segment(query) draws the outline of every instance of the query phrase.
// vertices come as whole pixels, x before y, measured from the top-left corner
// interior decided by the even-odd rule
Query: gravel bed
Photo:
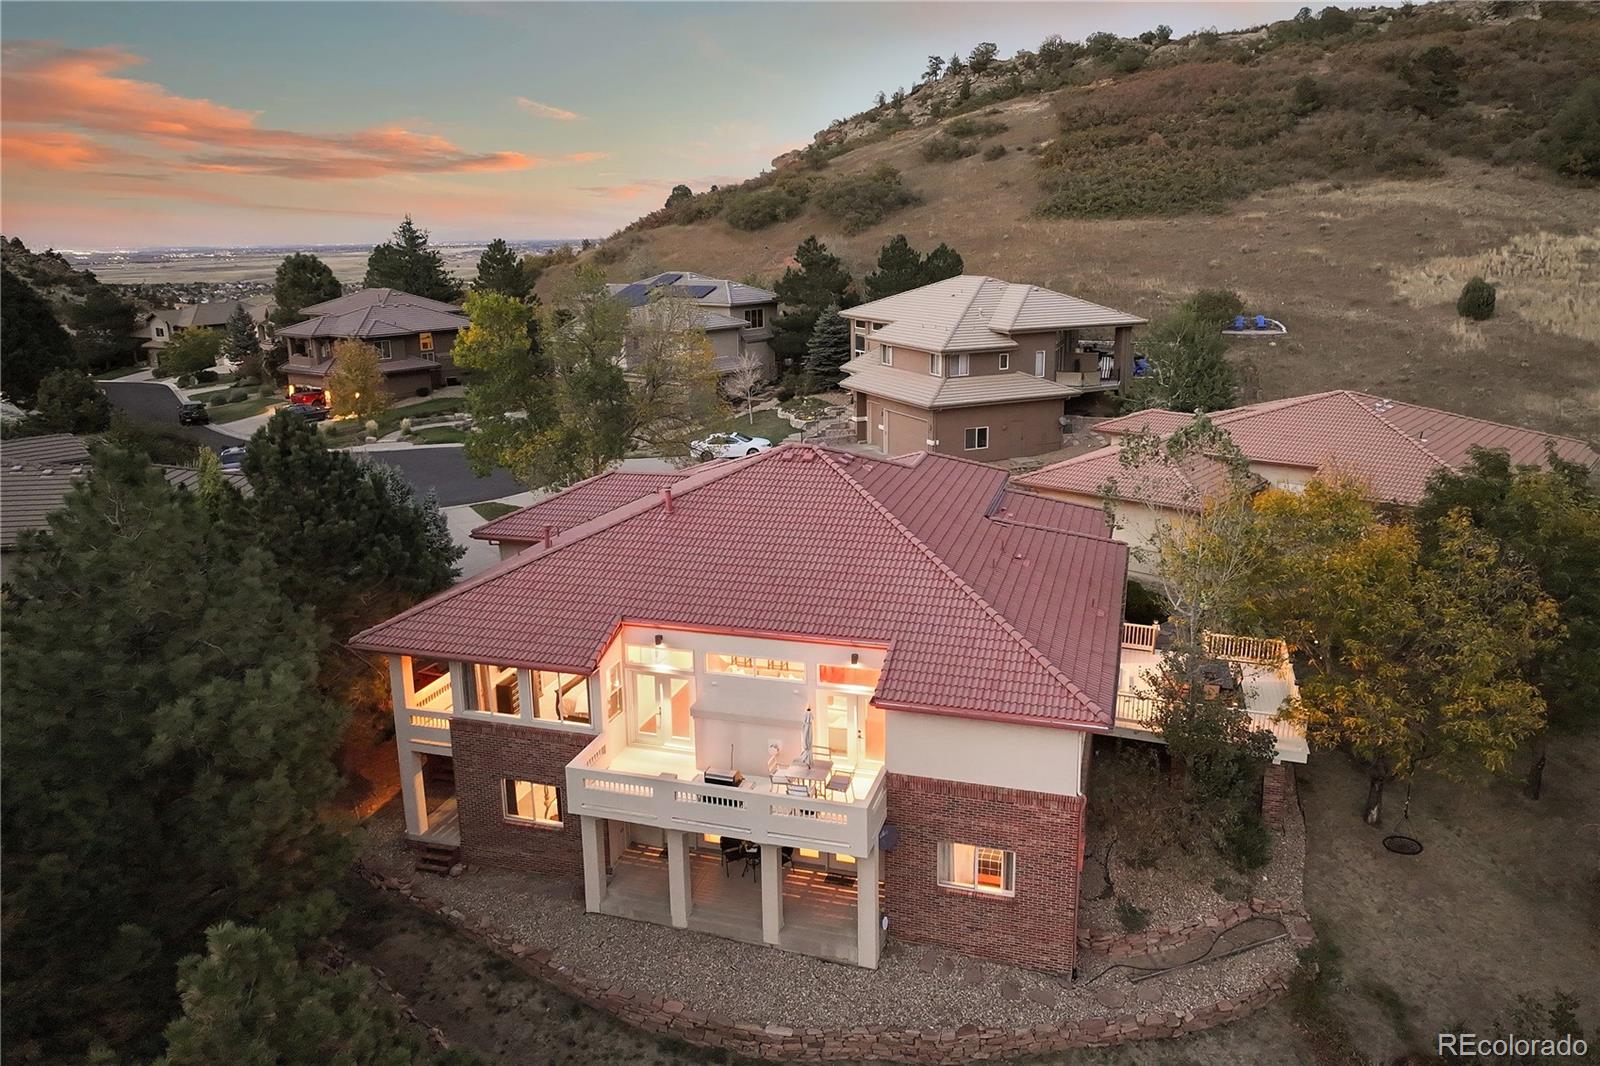
[[[1127,863],[1132,851],[1121,844],[1112,847],[1109,873],[1116,895],[1101,899],[1083,899],[1080,903],[1080,928],[1101,931],[1120,931],[1122,927],[1114,912],[1118,899],[1127,899],[1147,912],[1150,925],[1178,922],[1209,914],[1240,901],[1225,897],[1212,886],[1219,876],[1235,883],[1249,883],[1251,897],[1285,901],[1298,910],[1302,905],[1305,856],[1305,826],[1297,806],[1291,804],[1285,818],[1285,832],[1273,835],[1273,855],[1266,866],[1250,875],[1240,874],[1204,844],[1191,855],[1166,851],[1152,868],[1137,869]],[[1098,863],[1104,855],[1104,844],[1091,836],[1086,845],[1092,863]]]
[[[1133,986],[1127,970],[1109,970],[1112,961],[1088,954],[1080,960],[1082,973],[1097,979],[1076,985],[1019,968],[974,960],[951,951],[889,940],[876,971],[659,925],[585,913],[573,883],[487,867],[470,867],[461,877],[445,878],[414,873],[397,809],[392,806],[370,819],[365,861],[377,871],[414,882],[416,889],[529,945],[551,949],[554,959],[594,977],[610,978],[731,1020],[835,1029],[871,1025],[920,1028],[967,1024],[1017,1028],[1134,1011],[1182,1011],[1255,990],[1268,972],[1289,965],[1293,953],[1283,941],[1216,963],[1191,967]],[[1113,1007],[1103,1002],[1109,991],[1122,990],[1122,1001]]]

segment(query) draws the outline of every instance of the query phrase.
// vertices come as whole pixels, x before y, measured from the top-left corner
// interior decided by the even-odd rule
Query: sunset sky
[[[1164,22],[1180,34],[1209,25],[1228,30],[1290,16],[1301,4],[865,4],[123,3],[53,4],[5,2],[0,8],[4,48],[0,105],[0,230],[37,247],[91,248],[377,241],[408,211],[439,240],[601,236],[656,206],[677,181],[699,188],[752,176],[834,118],[864,109],[877,91],[911,86],[932,54],[964,53],[981,40],[995,41],[1004,57],[1054,32],[1075,40],[1101,29],[1130,35]]]

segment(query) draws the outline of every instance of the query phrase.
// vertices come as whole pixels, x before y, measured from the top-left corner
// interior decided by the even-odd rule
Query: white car
[[[696,459],[702,460],[734,458],[757,454],[772,447],[772,442],[766,438],[749,436],[736,432],[714,433],[691,444],[691,453]]]

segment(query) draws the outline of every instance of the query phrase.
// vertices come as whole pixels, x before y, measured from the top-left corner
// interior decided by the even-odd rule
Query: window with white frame
[[[893,365],[893,350],[892,346],[886,345],[880,345],[880,360],[883,365]]]
[[[864,354],[867,349],[867,337],[865,326],[858,323],[855,327],[853,334],[853,349],[856,354]]]
[[[965,353],[952,356],[950,362],[950,377],[964,377],[970,375],[970,365],[969,356]]]
[[[766,657],[712,653],[708,653],[705,660],[706,670],[710,672],[779,679],[790,681],[805,681],[805,663]]]
[[[764,308],[758,308],[745,309],[743,314],[747,325],[752,328],[759,329],[764,327]]]
[[[1015,853],[1009,850],[956,842],[941,842],[938,851],[937,881],[942,886],[1011,897],[1015,893]]]
[[[389,340],[385,339],[378,342],[378,348],[381,360],[388,360],[394,358],[393,342]]]
[[[1009,352],[1003,352],[999,354],[999,370],[1004,371],[1009,370],[1010,357]]]
[[[432,332],[423,332],[418,334],[420,350],[424,352],[432,352],[434,349],[434,340]]]
[[[503,812],[507,821],[555,827],[562,827],[558,790],[556,786],[509,778],[502,778]]]
[[[937,376],[942,376],[943,372],[943,355],[939,352],[930,352],[929,371],[930,375]]]
[[[1043,350],[1038,350],[1035,354],[1035,361],[1034,376],[1042,378],[1046,375],[1046,364],[1047,352]]]
[[[970,451],[986,449],[989,445],[989,426],[969,427],[964,432],[964,449]]]
[[[164,328],[160,326],[155,326],[155,336],[158,338],[163,338],[166,336],[166,332]]]
[[[606,711],[606,721],[615,720],[624,710],[623,681],[623,672],[621,663],[612,663],[605,669],[604,684]]]
[[[518,672],[515,668],[484,664],[467,663],[463,674],[465,683],[464,706],[470,711],[514,717],[521,714],[520,684]]]
[[[587,725],[591,720],[586,676],[548,671],[535,671],[532,676],[535,698],[536,718],[541,720],[567,722]]]

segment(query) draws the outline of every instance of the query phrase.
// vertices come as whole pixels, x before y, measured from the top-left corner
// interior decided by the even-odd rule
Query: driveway
[[[500,499],[522,492],[524,488],[504,471],[498,469],[485,478],[478,478],[470,468],[460,445],[436,445],[365,451],[367,458],[397,467],[420,496],[433,491],[442,507]],[[176,425],[179,403],[171,389],[159,382],[99,381],[113,404],[133,417],[145,421]],[[218,451],[240,445],[240,439],[204,426],[181,426],[180,430],[204,446]]]

